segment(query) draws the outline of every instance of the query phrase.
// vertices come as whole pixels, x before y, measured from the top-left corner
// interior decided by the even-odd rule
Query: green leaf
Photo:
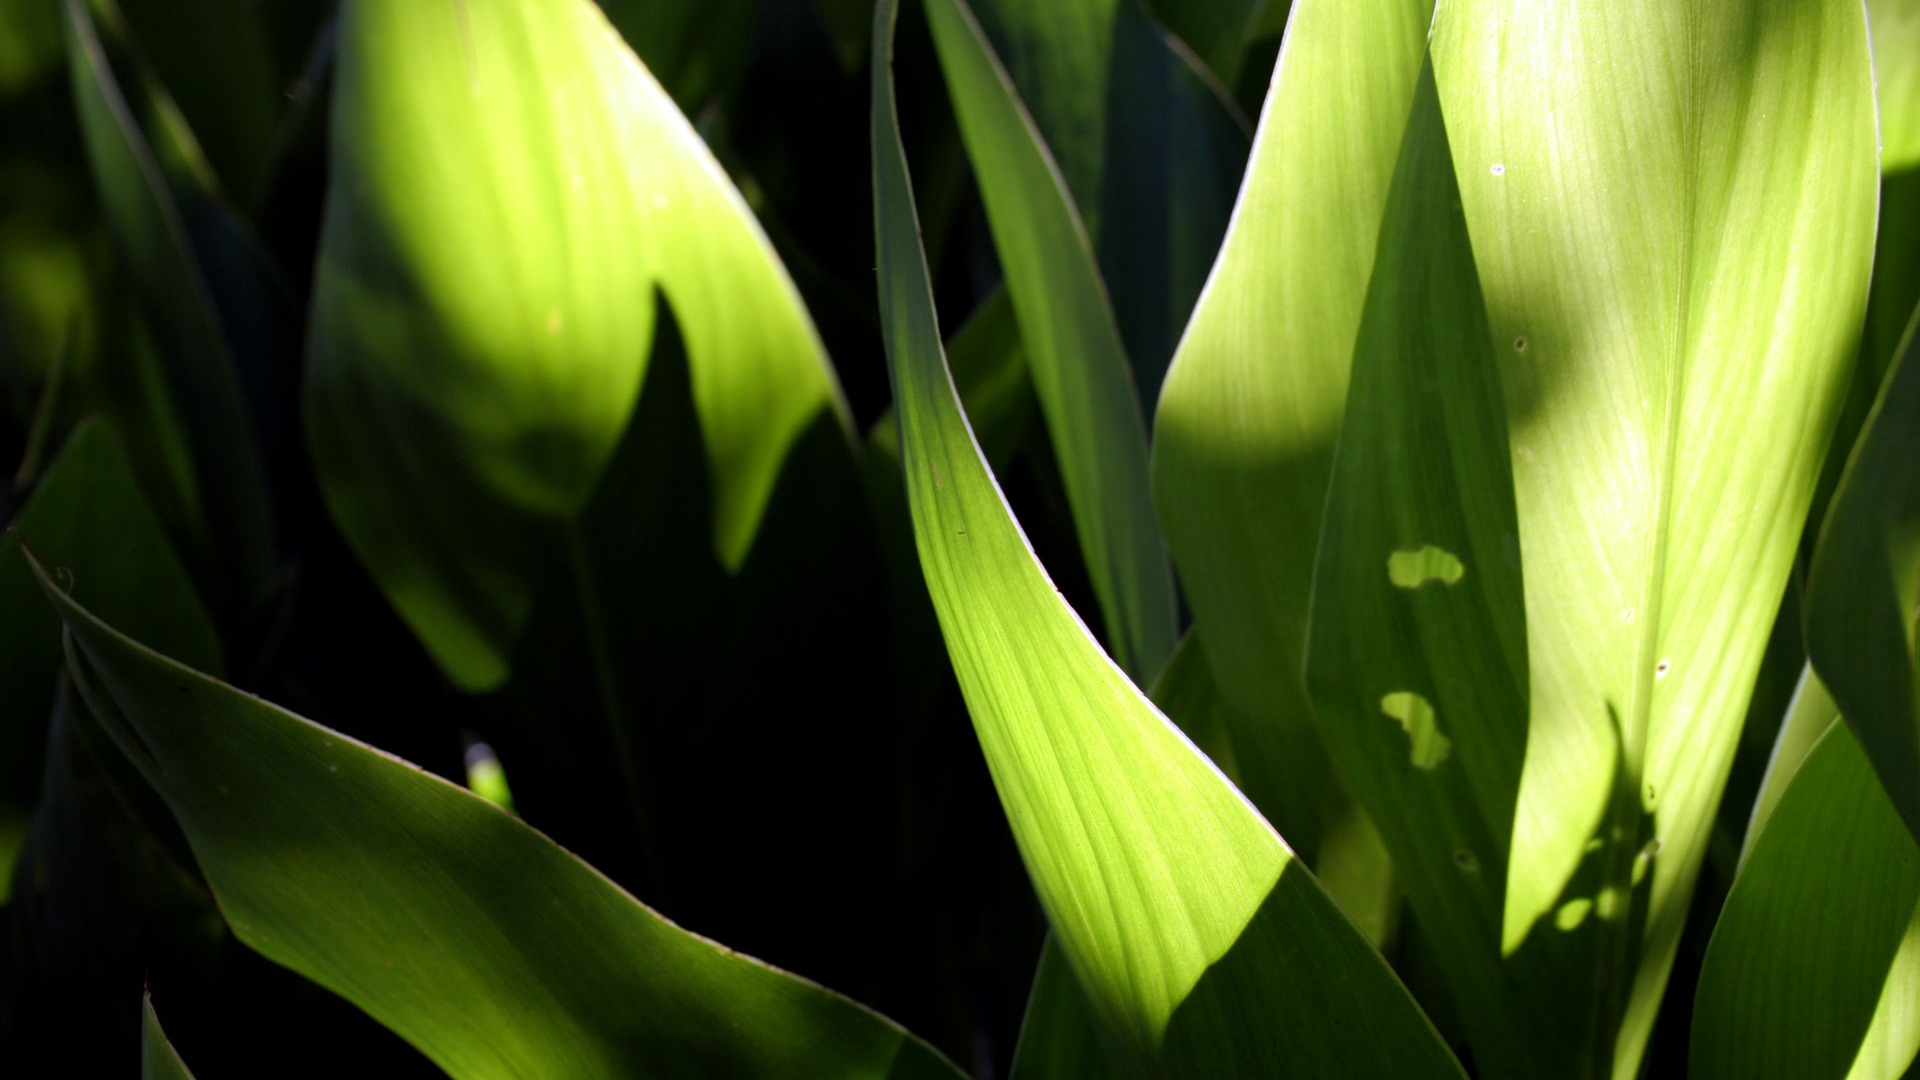
[[[958,1077],[935,1052],[878,1016],[834,994],[678,929],[534,830],[476,795],[156,654],[116,632],[68,598],[35,564],[40,583],[67,625],[69,667],[95,715],[168,804],[180,823],[232,930],[245,944],[347,998],[458,1078],[724,1075],[750,1077]]]
[[[141,1068],[142,1080],[193,1080],[193,1075],[166,1036],[153,1005],[150,992],[143,994],[143,1013],[141,1051]]]
[[[1009,1080],[1104,1080],[1114,1069],[1080,987],[1056,942],[1050,937],[1043,949],[1028,998]]]
[[[1172,652],[1175,632],[1172,581],[1155,524],[1148,488],[1146,433],[1125,352],[1084,228],[1047,150],[977,22],[961,0],[927,0],[928,17],[1008,281],[1008,292],[1019,320],[1033,382],[1053,440],[1091,581],[1117,661],[1137,678],[1150,678]]]
[[[1420,0],[1302,0],[1273,79],[1232,225],[1162,389],[1155,430],[1153,481],[1158,514],[1223,698],[1244,789],[1294,846],[1319,869],[1336,857],[1361,865],[1385,860],[1369,852],[1379,844],[1332,770],[1314,726],[1301,676],[1313,566],[1333,447],[1344,405],[1347,375],[1391,175],[1412,97],[1433,4]],[[1343,899],[1378,896],[1377,885],[1358,893],[1340,888]]]
[[[1753,803],[1741,850],[1740,860],[1743,865],[1764,830],[1766,824],[1812,749],[1840,717],[1839,709],[1811,666],[1805,666],[1773,745],[1761,786]]]
[[[1460,1075],[1458,1066],[1386,965],[1250,805],[1135,688],[1056,593],[1007,507],[972,437],[943,359],[893,96],[892,35],[896,4],[882,3],[875,14],[873,134],[880,297],[917,545],[936,611],[996,787],[1059,947],[1083,990],[1096,1023],[1133,1068],[1152,1075]]]
[[[655,316],[647,297],[656,282],[674,305],[685,335],[713,488],[713,548],[730,569],[745,559],[779,470],[798,437],[823,414],[846,424],[837,385],[798,295],[738,193],[666,95],[586,0],[475,0],[454,6],[348,2],[341,14],[333,115],[331,180],[310,322],[307,420],[313,453],[330,509],[375,579],[449,675],[470,690],[497,686],[532,603],[536,574],[557,549],[556,528],[581,510],[624,429],[643,378]]]
[[[64,0],[73,89],[89,157],[108,223],[129,265],[137,294],[156,332],[167,399],[182,414],[191,469],[183,490],[173,491],[165,512],[214,607],[244,618],[265,592],[273,566],[267,496],[231,350],[172,195],[114,77],[83,0]]]
[[[1810,660],[1872,762],[1896,809],[1916,836],[1920,836],[1920,660],[1915,644],[1920,608],[1920,473],[1913,468],[1920,446],[1920,316],[1918,309],[1843,475],[1820,537],[1808,582],[1806,625]]]
[[[1583,1009],[1592,981],[1566,977],[1587,962],[1573,933],[1553,934],[1525,955],[1503,960],[1499,944],[1508,848],[1526,733],[1526,626],[1499,372],[1430,68],[1423,69],[1383,221],[1352,366],[1346,413],[1332,470],[1310,625],[1307,676],[1330,748],[1385,838],[1426,941],[1438,956],[1482,1073],[1493,1077],[1562,1074],[1593,1055]]]
[[[23,554],[23,545],[69,576],[77,593],[122,624],[165,645],[170,654],[212,671],[221,670],[220,647],[215,631],[165,533],[140,490],[112,431],[99,421],[85,421],[74,432],[0,542],[0,708],[0,854],[0,901],[29,815],[39,798],[47,727],[62,659],[58,618],[43,605]]]
[[[1910,0],[1867,0],[1879,105],[1882,169],[1888,175],[1920,167],[1920,4]]]
[[[1876,184],[1872,87],[1862,5],[1855,0],[1773,0],[1745,5],[1639,0],[1594,10],[1507,0],[1469,0],[1439,10],[1431,50],[1506,397],[1527,617],[1529,724],[1506,886],[1503,949],[1510,953],[1553,924],[1539,921],[1585,893],[1572,883],[1593,838],[1603,842],[1598,972],[1621,1001],[1598,1000],[1595,1026],[1619,1031],[1610,1059],[1616,1076],[1633,1075],[1665,984],[1743,716],[1849,374],[1871,263]],[[1643,850],[1656,851],[1644,898],[1632,893]]]
[[[1744,863],[1714,930],[1695,997],[1689,1075],[1707,1080],[1720,1077],[1754,1080],[1844,1076],[1856,1080],[1894,1080],[1908,1069],[1920,1044],[1920,871],[1920,850],[1873,776],[1866,756],[1846,725],[1833,723],[1796,772]]]
[[[1137,0],[1064,0],[1040,5],[1010,0],[972,0],[971,4],[1087,230],[1143,403],[1151,413],[1179,334],[1185,325],[1219,248],[1248,155],[1250,125],[1184,49],[1148,18]]]

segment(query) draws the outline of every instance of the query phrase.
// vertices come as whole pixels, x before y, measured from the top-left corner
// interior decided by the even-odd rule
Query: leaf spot
[[[1673,663],[1668,659],[1661,659],[1657,664],[1655,670],[1655,675],[1656,679],[1664,679],[1670,672]]]
[[[1506,170],[1504,164],[1496,163],[1491,166],[1490,172],[1493,176],[1502,176]]]
[[[1458,558],[1444,549],[1429,545],[1416,550],[1392,552],[1387,562],[1388,576],[1394,585],[1401,588],[1415,589],[1433,580],[1449,585],[1459,582],[1464,573],[1464,566]]]
[[[1455,852],[1453,856],[1454,863],[1461,871],[1469,873],[1477,873],[1480,869],[1480,865],[1476,856],[1470,851],[1463,849]]]
[[[1514,339],[1513,347],[1516,352],[1525,352],[1529,344],[1527,337],[1521,336]]]
[[[1398,691],[1384,696],[1379,704],[1383,713],[1398,722],[1408,735],[1410,743],[1410,761],[1414,766],[1423,770],[1432,770],[1450,754],[1451,742],[1437,727],[1435,710],[1422,695],[1408,691]]]

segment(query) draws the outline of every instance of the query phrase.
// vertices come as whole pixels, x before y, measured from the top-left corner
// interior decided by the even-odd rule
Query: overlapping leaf
[[[1832,1077],[1854,1080],[1892,1080],[1906,1073],[1920,1047],[1920,849],[1873,776],[1867,757],[1846,724],[1832,722],[1791,779],[1746,859],[1715,928],[1695,998],[1689,1074],[1703,1080]]]
[[[927,0],[928,16],[1008,280],[1008,294],[1018,317],[1036,394],[1047,419],[1089,574],[1117,660],[1138,679],[1150,679],[1173,649],[1175,629],[1172,581],[1154,521],[1148,488],[1146,432],[1125,351],[1083,225],[1038,133],[981,30],[962,0]]]
[[[233,932],[251,947],[340,994],[411,1042],[454,1077],[623,1077],[703,1074],[751,1077],[953,1077],[959,1074],[935,1052],[878,1016],[834,994],[678,929],[517,819],[468,791],[153,653],[105,625],[66,596],[41,571],[40,582],[67,625],[69,666],[94,713],[179,819]]]
[[[1896,809],[1916,836],[1920,836],[1920,655],[1915,654],[1920,614],[1920,471],[1914,467],[1920,456],[1920,315],[1918,311],[1848,464],[1821,534],[1808,584],[1806,624],[1809,653],[1814,667],[1869,756]]]
[[[1270,88],[1230,231],[1167,376],[1156,418],[1153,479],[1158,514],[1223,698],[1244,788],[1301,853],[1323,868],[1322,837],[1369,832],[1331,772],[1315,731],[1301,678],[1309,595],[1330,462],[1381,217],[1433,8],[1425,0],[1302,0]],[[1354,858],[1365,863],[1378,840],[1358,845]]]
[[[799,298],[744,203],[675,106],[586,0],[478,0],[454,6],[348,3],[341,13],[332,136],[332,174],[313,303],[307,409],[309,437],[328,502],[347,536],[395,605],[454,680],[472,689],[500,683],[559,524],[580,511],[626,424],[642,379],[654,322],[649,293],[657,281],[675,307],[684,333],[713,489],[713,547],[729,568],[744,560],[787,450],[818,417],[842,412],[834,379]]]
[[[151,995],[143,995],[141,1054],[141,1073],[143,1080],[193,1080],[193,1075],[166,1036],[152,1003]]]
[[[133,283],[155,331],[165,389],[163,407],[180,415],[186,464],[174,470],[162,509],[216,609],[247,616],[266,590],[272,557],[267,496],[231,348],[170,190],[113,76],[84,0],[64,0],[71,77],[88,153],[107,220],[130,266]]]
[[[876,15],[873,115],[878,273],[907,483],[922,566],[985,755],[1035,887],[1096,1022],[1133,1067],[1162,1075],[1458,1075],[1458,1066],[1386,966],[1255,811],[1122,674],[1060,598],[1028,548],[973,440],[944,364],[894,106],[891,65],[894,3],[882,3]]]
[[[1438,12],[1431,51],[1504,386],[1524,574],[1530,720],[1507,878],[1503,946],[1509,953],[1548,928],[1540,919],[1582,897],[1600,917],[1598,974],[1620,999],[1595,1002],[1598,1030],[1625,1019],[1609,1058],[1616,1076],[1633,1074],[1664,985],[1747,700],[1844,390],[1866,293],[1876,194],[1872,89],[1863,6],[1850,0],[1775,0],[1747,5],[1653,0],[1588,9],[1496,0],[1466,0]],[[1574,882],[1592,840],[1600,840],[1603,882],[1597,893]]]

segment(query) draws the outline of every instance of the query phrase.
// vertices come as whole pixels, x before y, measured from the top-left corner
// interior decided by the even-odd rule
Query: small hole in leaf
[[[1492,165],[1490,171],[1493,176],[1500,176],[1504,174],[1505,170],[1504,164],[1497,163]]]
[[[1450,585],[1459,581],[1464,574],[1464,566],[1458,558],[1444,549],[1429,545],[1416,550],[1391,552],[1387,565],[1390,582],[1401,588],[1417,588],[1431,581],[1437,581]]]
[[[1451,742],[1437,727],[1435,711],[1429,702],[1419,694],[1408,691],[1399,691],[1383,696],[1380,707],[1383,713],[1398,722],[1409,738],[1411,764],[1423,770],[1431,770],[1447,757],[1451,748]]]
[[[1525,352],[1529,344],[1527,337],[1521,336],[1514,339],[1513,347],[1516,352]]]

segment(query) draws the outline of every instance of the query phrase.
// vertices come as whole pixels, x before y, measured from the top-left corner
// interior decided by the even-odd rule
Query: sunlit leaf
[[[1592,983],[1567,976],[1590,962],[1591,934],[1556,933],[1522,956],[1502,959],[1500,943],[1508,845],[1526,735],[1525,620],[1500,375],[1459,201],[1455,171],[1430,72],[1423,71],[1387,206],[1354,356],[1346,414],[1333,466],[1315,590],[1307,673],[1329,745],[1389,845],[1425,939],[1438,957],[1484,1076],[1538,1076],[1569,1069],[1592,1054],[1581,1007]]]
[[[1153,484],[1158,514],[1219,686],[1245,790],[1297,849],[1323,871],[1330,856],[1378,862],[1377,839],[1355,845],[1338,838],[1372,833],[1334,775],[1315,731],[1301,678],[1313,565],[1333,446],[1344,406],[1347,377],[1381,218],[1433,6],[1424,0],[1302,0],[1271,86],[1231,228],[1163,387],[1154,434]]]
[[[678,929],[534,830],[475,794],[164,658],[118,633],[75,604],[41,570],[40,583],[68,626],[68,662],[94,714],[177,816],[233,933],[257,951],[346,997],[458,1078],[726,1075],[748,1077],[954,1077],[959,1074],[935,1052],[878,1016],[834,994]]]
[[[1115,657],[1135,678],[1150,679],[1173,649],[1175,629],[1172,581],[1154,521],[1148,488],[1146,431],[1125,352],[1083,225],[1039,134],[963,0],[928,0],[927,14],[1008,280],[1008,294],[1019,318],[1033,384],[1051,432],[1081,546]]]
[[[560,524],[581,510],[628,420],[644,374],[654,320],[649,294],[657,282],[674,306],[684,332],[713,489],[713,547],[730,568],[744,559],[787,451],[816,418],[842,414],[837,387],[799,298],[740,196],[664,92],[586,0],[475,0],[454,6],[348,2],[341,12],[333,114],[331,180],[313,302],[307,408],[309,438],[330,509],[382,588],[451,677],[469,689],[498,685]]]
[[[1434,26],[1433,61],[1504,385],[1524,579],[1530,716],[1505,895],[1503,950],[1516,951],[1566,903],[1589,896],[1600,919],[1594,1027],[1619,1034],[1600,1061],[1622,1077],[1634,1074],[1665,983],[1753,684],[1846,385],[1868,284],[1877,182],[1871,77],[1863,8],[1856,0],[1780,0],[1742,5],[1642,0],[1596,8],[1470,0],[1441,7]],[[1599,894],[1574,883],[1592,840],[1602,842]]]
[[[974,442],[945,366],[895,110],[891,69],[894,3],[882,3],[876,13],[873,132],[879,282],[908,489],[921,562],[964,695],[1007,816],[1057,940],[1097,1023],[1132,1067],[1155,1075],[1459,1075],[1458,1066],[1389,969],[1252,807],[1134,687],[1060,598],[1024,540]]]

